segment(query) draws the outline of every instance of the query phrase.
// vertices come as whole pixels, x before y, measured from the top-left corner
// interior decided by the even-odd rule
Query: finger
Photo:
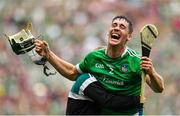
[[[35,50],[36,49],[42,49],[42,47],[36,46]]]
[[[152,69],[152,65],[148,64],[142,64],[141,67],[143,70],[148,70]]]
[[[42,40],[36,39],[33,41],[37,43],[41,41]]]
[[[152,62],[148,61],[143,61],[139,64],[142,65],[152,65]]]
[[[141,60],[146,61],[151,61],[151,59],[147,57],[143,56],[142,58],[141,56]]]
[[[48,46],[48,43],[47,42],[43,40],[43,44],[46,46]]]
[[[141,66],[142,70],[147,70],[145,71],[150,70],[150,67],[142,67]]]
[[[148,61],[143,61],[142,60],[141,65],[145,64],[152,65],[152,62]]]
[[[37,46],[38,47],[35,47],[36,50],[40,50],[38,49],[42,50],[42,48]]]
[[[146,71],[151,69],[148,67],[142,67],[142,69]]]
[[[36,45],[36,43],[41,44],[43,44],[43,41],[41,40],[36,39],[34,42]]]
[[[151,67],[153,65],[149,64],[141,64],[141,67]]]
[[[35,43],[36,48],[37,47],[41,47],[42,45],[39,43]]]
[[[44,41],[38,40],[37,40],[35,41],[35,45],[42,46],[46,45],[44,43]]]
[[[38,53],[41,53],[42,51],[42,49],[36,49],[34,50]]]

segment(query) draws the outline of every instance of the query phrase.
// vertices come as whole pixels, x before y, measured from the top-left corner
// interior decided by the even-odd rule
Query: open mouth
[[[121,36],[119,34],[115,33],[113,33],[112,35],[111,33],[111,38],[119,40]]]

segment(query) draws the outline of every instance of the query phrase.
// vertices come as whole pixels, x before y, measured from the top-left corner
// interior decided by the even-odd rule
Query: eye
[[[122,24],[120,24],[120,28],[122,29],[126,29],[126,26]]]
[[[116,27],[117,25],[117,23],[112,23],[112,27]]]

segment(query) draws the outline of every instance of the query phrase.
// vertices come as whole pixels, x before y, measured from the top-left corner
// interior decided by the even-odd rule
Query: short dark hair
[[[129,26],[128,28],[129,30],[130,35],[133,31],[133,28],[132,21],[128,18],[127,17],[122,15],[117,15],[119,16],[115,16],[112,20],[112,22],[117,19],[124,19],[128,22]]]

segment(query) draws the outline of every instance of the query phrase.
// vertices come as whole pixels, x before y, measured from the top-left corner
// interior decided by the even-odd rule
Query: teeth
[[[113,33],[115,34],[111,34],[114,36],[118,36],[120,35]]]
[[[112,38],[117,39],[121,38],[120,37],[120,35],[116,33],[112,33]]]

